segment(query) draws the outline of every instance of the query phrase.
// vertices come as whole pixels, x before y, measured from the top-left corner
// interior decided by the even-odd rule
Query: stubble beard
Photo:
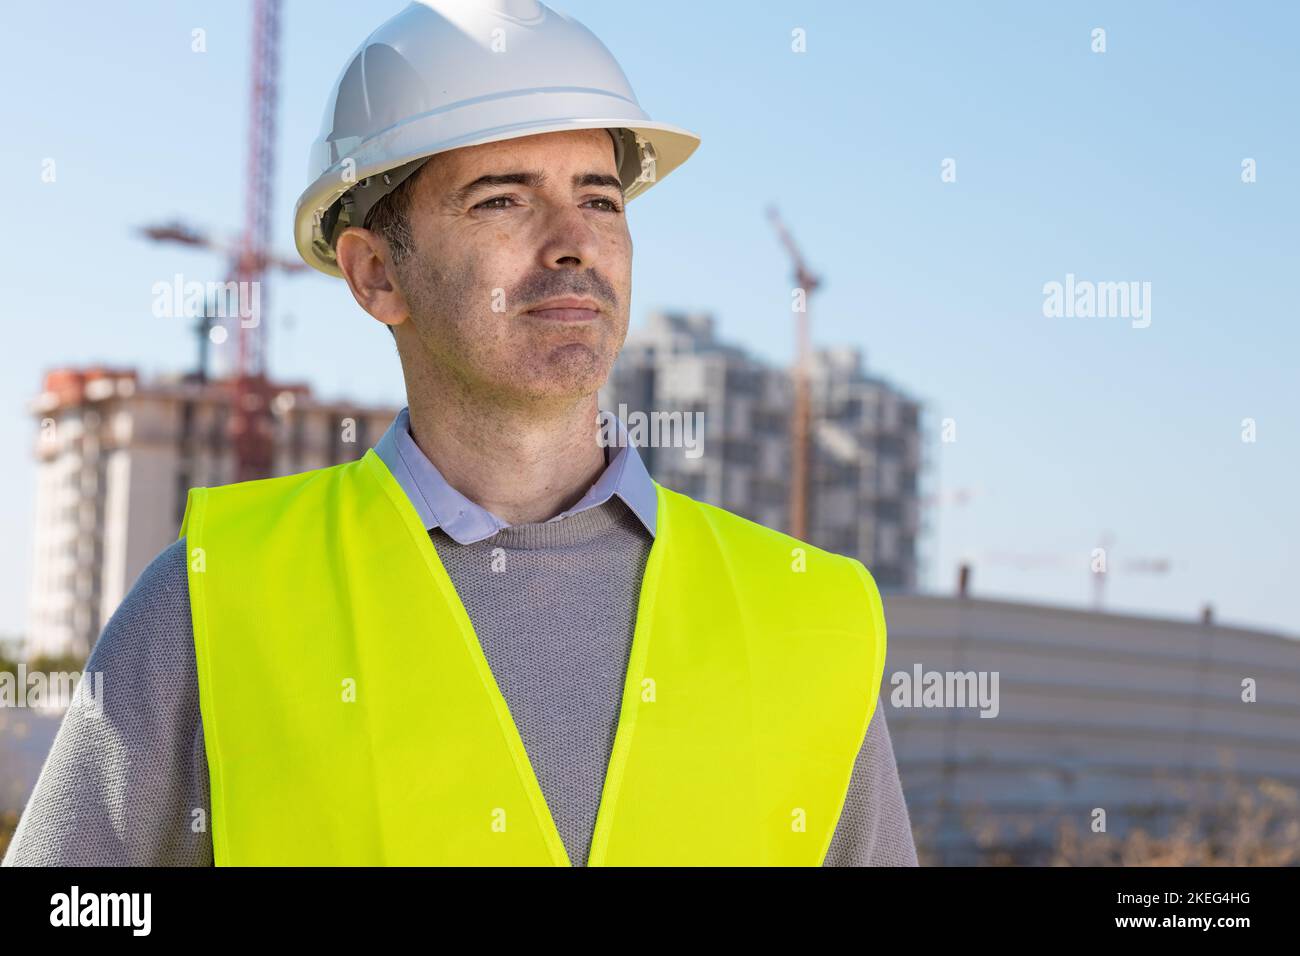
[[[485,293],[444,280],[429,267],[415,267],[409,262],[397,269],[410,313],[434,379],[455,381],[466,394],[518,406],[553,400],[572,401],[595,393],[606,381],[618,350],[613,319],[606,313],[601,321],[583,329],[548,327],[543,321],[522,318],[509,311],[494,314],[487,298],[483,310],[474,305]],[[484,329],[475,329],[481,315]]]

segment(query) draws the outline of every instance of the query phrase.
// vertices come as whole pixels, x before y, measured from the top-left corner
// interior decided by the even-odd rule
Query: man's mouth
[[[537,307],[524,313],[544,320],[566,322],[580,322],[594,320],[600,313],[599,305],[593,299],[582,297],[559,297],[539,303]]]
[[[597,318],[600,314],[598,310],[583,308],[548,308],[527,312],[523,314],[546,320],[566,322],[576,322],[589,321]]]

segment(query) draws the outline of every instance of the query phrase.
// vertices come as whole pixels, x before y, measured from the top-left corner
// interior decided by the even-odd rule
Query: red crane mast
[[[810,372],[811,358],[809,300],[822,281],[806,267],[798,248],[783,224],[775,207],[768,207],[768,216],[793,263],[796,288],[801,291],[801,308],[796,309],[797,356],[793,371],[794,389],[794,404],[791,433],[792,464],[789,509],[789,535],[805,541],[808,536],[808,507],[810,476],[811,417]]]
[[[262,318],[267,306],[266,285],[270,252],[279,57],[280,0],[253,0],[254,12],[248,149],[245,170],[245,210],[244,229],[235,262],[235,278],[241,290],[257,288],[258,294],[249,298],[254,305],[249,319],[240,318],[238,333],[238,352],[234,383],[234,398],[229,428],[236,459],[236,481],[243,481],[267,477],[271,474],[273,449],[273,423],[265,358],[265,336]]]

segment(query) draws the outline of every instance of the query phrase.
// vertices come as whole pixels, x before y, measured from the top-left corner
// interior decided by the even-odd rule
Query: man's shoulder
[[[363,456],[353,460],[277,476],[233,482],[217,485],[196,487],[189,490],[203,492],[206,496],[227,499],[246,499],[255,500],[267,497],[284,496],[305,485],[336,480],[360,467]]]
[[[814,600],[823,596],[834,596],[835,602],[854,608],[853,615],[865,611],[877,629],[883,630],[883,602],[873,575],[859,559],[823,549],[808,542],[718,506],[691,497],[661,485],[669,526],[684,534],[692,551],[703,561],[711,560],[706,553],[712,547],[725,556],[728,573],[740,576],[740,585],[754,592],[777,592],[790,601]]]
[[[86,664],[86,671],[106,673],[105,684],[111,679],[118,687],[125,682],[133,686],[145,680],[183,681],[193,668],[193,650],[188,585],[186,540],[181,538],[164,547],[143,570],[103,628]]]
[[[306,509],[314,517],[323,501],[345,494],[340,487],[355,480],[368,466],[365,455],[349,461],[278,476],[189,489],[180,534],[204,540],[209,518],[228,526],[233,521],[251,539],[279,524],[298,507]],[[301,521],[309,523],[314,519],[299,515]]]
[[[870,576],[861,562],[850,556],[828,551],[800,538],[716,505],[659,485],[665,494],[665,501],[672,512],[701,523],[730,544],[742,547],[758,547],[770,552],[784,554],[793,558],[813,559],[840,567],[847,571],[856,567]]]
[[[139,623],[149,612],[174,605],[188,605],[187,543],[185,537],[181,537],[160,549],[138,576],[109,621],[109,625],[124,623]]]

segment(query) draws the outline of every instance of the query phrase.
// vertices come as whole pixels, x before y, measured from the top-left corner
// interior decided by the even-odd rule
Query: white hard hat
[[[342,224],[363,225],[365,212],[432,155],[453,149],[546,132],[603,128],[610,131],[626,200],[631,200],[683,163],[699,145],[699,137],[684,129],[649,119],[612,54],[586,27],[535,0],[416,0],[373,32],[350,59],[336,82],[309,160],[309,185],[295,207],[295,238],[298,251],[309,265],[330,275],[341,276],[331,242]]]

